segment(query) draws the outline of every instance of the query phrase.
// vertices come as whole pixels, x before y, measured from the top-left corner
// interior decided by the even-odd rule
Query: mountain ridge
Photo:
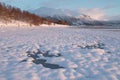
[[[87,25],[102,25],[102,23],[98,22],[98,21],[93,19],[88,15],[82,14],[82,13],[78,15],[80,16],[75,16],[79,14],[74,12],[74,11],[66,9],[67,10],[58,9],[50,8],[42,7],[34,10],[29,10],[29,12],[33,13],[39,16],[41,16],[49,20],[53,20],[51,21],[56,22],[60,20],[64,21],[68,23],[68,25],[74,26]]]
[[[65,21],[67,23],[69,24],[67,25],[76,26],[84,25],[91,26],[109,26],[120,25],[120,21],[116,21],[108,20],[109,21],[101,20],[97,20],[93,19],[88,15],[86,15],[81,12],[81,14],[78,14],[77,12],[67,9],[65,10],[52,8],[43,7],[39,8],[32,10],[30,10],[28,11],[37,15],[45,18],[54,22],[60,21],[58,20]]]

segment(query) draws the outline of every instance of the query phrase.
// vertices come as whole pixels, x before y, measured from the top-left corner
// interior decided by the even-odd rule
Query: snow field
[[[22,28],[18,27],[10,27],[12,28],[4,27],[0,27],[0,80],[120,80],[120,34],[119,36],[120,32],[119,30],[107,29],[86,29],[63,27],[65,26],[61,27],[35,27],[26,27]]]

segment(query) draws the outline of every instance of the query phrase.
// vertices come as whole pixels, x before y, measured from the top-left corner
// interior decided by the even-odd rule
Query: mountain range
[[[85,25],[90,26],[113,26],[120,25],[120,20],[119,19],[117,20],[110,20],[106,21],[102,20],[97,20],[93,19],[88,15],[86,15],[81,12],[81,14],[71,10],[67,9],[65,10],[52,8],[42,7],[37,9],[31,10],[28,11],[37,15],[45,18],[54,22],[63,21],[65,21],[68,25],[75,26]]]
[[[54,23],[55,24],[60,24],[64,25],[77,26],[85,25],[90,26],[114,26],[120,28],[119,26],[120,24],[120,20],[114,20],[106,21],[102,20],[100,21],[92,19],[89,15],[86,15],[81,12],[81,14],[78,13],[74,11],[67,9],[66,10],[58,9],[43,7],[37,9],[25,11],[23,10],[18,9],[20,8],[15,8],[11,6],[3,4],[4,3],[0,3],[0,20],[8,21],[10,22],[11,20],[15,20],[25,22],[30,24],[31,25],[38,25],[36,26],[43,24],[47,24],[49,25]]]

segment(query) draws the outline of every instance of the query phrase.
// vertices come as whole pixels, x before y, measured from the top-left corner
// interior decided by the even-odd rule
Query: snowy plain
[[[3,24],[0,28],[0,80],[120,80],[120,30],[118,29],[87,29],[64,27],[50,27],[52,26],[42,27],[4,27]]]

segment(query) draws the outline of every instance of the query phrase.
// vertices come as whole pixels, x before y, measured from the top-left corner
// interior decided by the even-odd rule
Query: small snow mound
[[[101,55],[105,54],[105,50],[103,49],[92,49],[92,51],[90,52],[96,53],[100,55]]]
[[[67,66],[70,68],[77,68],[78,66],[78,65],[71,61],[67,61]]]

